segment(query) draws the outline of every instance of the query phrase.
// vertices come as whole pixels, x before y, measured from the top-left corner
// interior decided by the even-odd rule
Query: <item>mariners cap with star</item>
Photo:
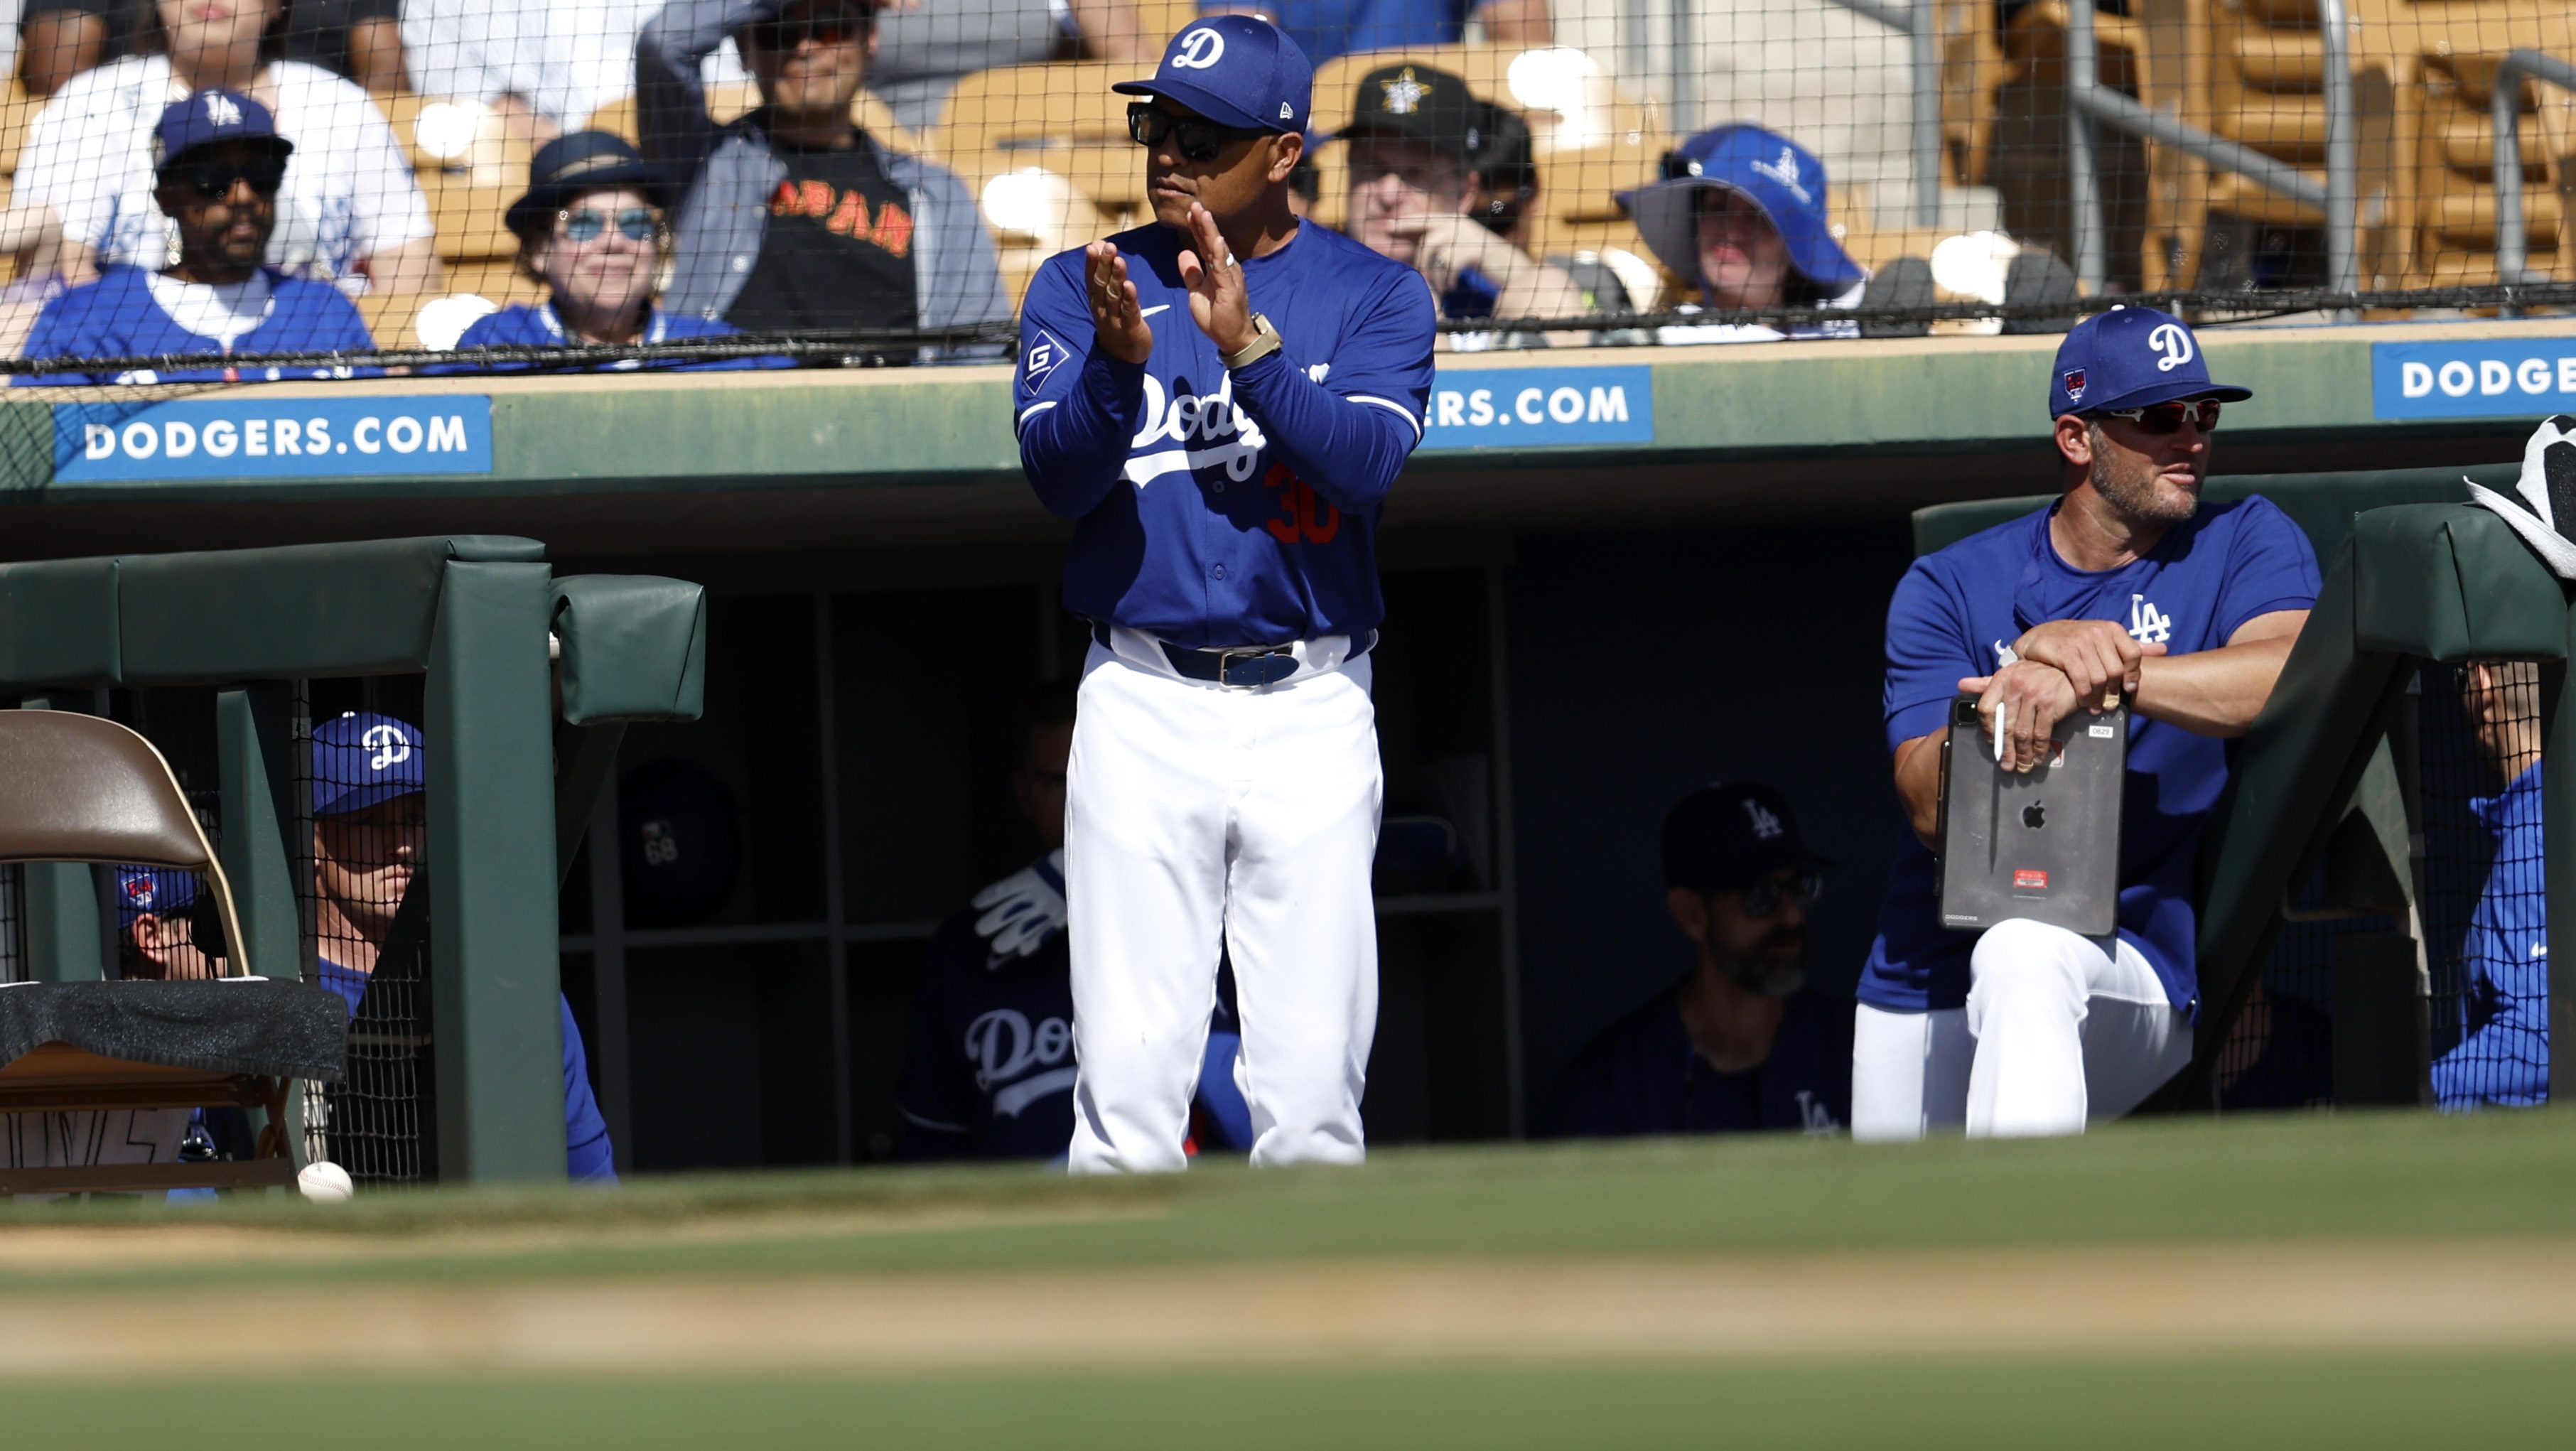
[[[2051,420],[2071,414],[2140,407],[2192,397],[2238,402],[2253,396],[2245,387],[2213,383],[2194,331],[2177,316],[2149,307],[2116,307],[2077,323],[2060,345],[2052,371],[2049,403]]]
[[[1666,885],[1705,892],[1749,885],[1782,869],[1821,870],[1834,863],[1806,847],[1786,797],[1773,787],[1755,782],[1714,783],[1687,794],[1669,810],[1662,827],[1662,856]]]
[[[423,768],[424,746],[418,727],[395,718],[371,712],[349,712],[316,727],[312,734],[312,811],[315,816],[347,815],[424,788]]]
[[[1427,142],[1475,166],[1499,141],[1490,106],[1474,97],[1463,79],[1445,71],[1419,64],[1396,64],[1372,70],[1358,82],[1350,123],[1337,136],[1346,140],[1361,134],[1389,133]]]
[[[278,134],[272,112],[256,99],[233,89],[211,88],[196,92],[166,107],[156,127],[151,146],[156,172],[167,168],[193,150],[230,142],[260,143],[282,157],[292,153],[294,145]]]
[[[1171,41],[1153,78],[1112,85],[1115,93],[1167,97],[1206,118],[1229,126],[1278,132],[1303,131],[1310,116],[1313,73],[1311,63],[1293,39],[1270,22],[1252,16],[1226,15],[1205,18],[1182,29]]]
[[[1659,182],[1617,195],[1616,200],[1635,222],[1642,239],[1665,265],[1684,278],[1699,277],[1698,193],[1712,189],[1739,193],[1758,207],[1782,237],[1793,269],[1829,296],[1841,294],[1867,276],[1834,237],[1827,209],[1827,179],[1822,163],[1809,151],[1782,135],[1752,124],[1735,124],[1700,133],[1663,157]]]

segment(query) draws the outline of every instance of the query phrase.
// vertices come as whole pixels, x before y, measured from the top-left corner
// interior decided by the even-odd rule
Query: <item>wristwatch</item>
[[[1238,370],[1280,349],[1282,345],[1281,337],[1265,314],[1255,312],[1250,317],[1256,335],[1253,341],[1232,355],[1221,355],[1221,362],[1228,371]]]

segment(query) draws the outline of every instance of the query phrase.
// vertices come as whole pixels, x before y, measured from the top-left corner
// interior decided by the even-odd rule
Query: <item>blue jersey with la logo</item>
[[[1282,348],[1231,373],[1194,319],[1178,265],[1180,235],[1156,224],[1115,236],[1155,343],[1143,365],[1126,364],[1095,348],[1082,250],[1062,252],[1043,266],[1025,296],[1015,406],[1024,469],[1044,505],[1077,524],[1065,572],[1065,603],[1072,612],[1196,648],[1278,643],[1372,630],[1383,616],[1373,543],[1385,495],[1419,440],[1433,376],[1436,306],[1420,274],[1330,230],[1304,222],[1285,247],[1241,262],[1251,306],[1280,332]]]
[[[2105,619],[2174,656],[2222,647],[2244,624],[2266,613],[2311,609],[2319,588],[2319,571],[2307,536],[2269,501],[2252,497],[2230,504],[2204,504],[2189,521],[2173,526],[2150,554],[2119,569],[2093,573],[2072,568],[2056,553],[2049,531],[2056,505],[1978,534],[1916,561],[1892,597],[1886,636],[1885,720],[1888,749],[1943,729],[1960,678],[1991,674],[2005,649],[2033,626],[2059,620]],[[2202,823],[2225,786],[2231,759],[2228,742],[2141,717],[2133,718],[2123,804],[2119,931],[2151,964],[2177,1007],[2196,1010],[2194,873]],[[1901,828],[1887,901],[1858,992],[1861,1001],[1893,1012],[1957,1008],[1965,1003],[1975,934],[1939,926],[1932,854],[1909,828]]]

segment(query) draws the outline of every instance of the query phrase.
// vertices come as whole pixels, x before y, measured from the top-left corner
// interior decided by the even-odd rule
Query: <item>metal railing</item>
[[[2576,93],[2576,64],[2534,49],[2509,50],[2497,67],[2490,103],[2490,117],[2493,130],[2492,174],[2495,197],[2495,257],[2498,280],[2510,284],[2528,280],[2523,203],[2523,170],[2519,140],[2520,92],[2524,79],[2542,81]]]

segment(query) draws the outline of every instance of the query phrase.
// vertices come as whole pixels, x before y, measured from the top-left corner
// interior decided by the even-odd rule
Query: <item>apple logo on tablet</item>
[[[2022,823],[2029,829],[2042,829],[2045,824],[2045,812],[2044,803],[2036,801],[2022,809],[2021,814]]]

